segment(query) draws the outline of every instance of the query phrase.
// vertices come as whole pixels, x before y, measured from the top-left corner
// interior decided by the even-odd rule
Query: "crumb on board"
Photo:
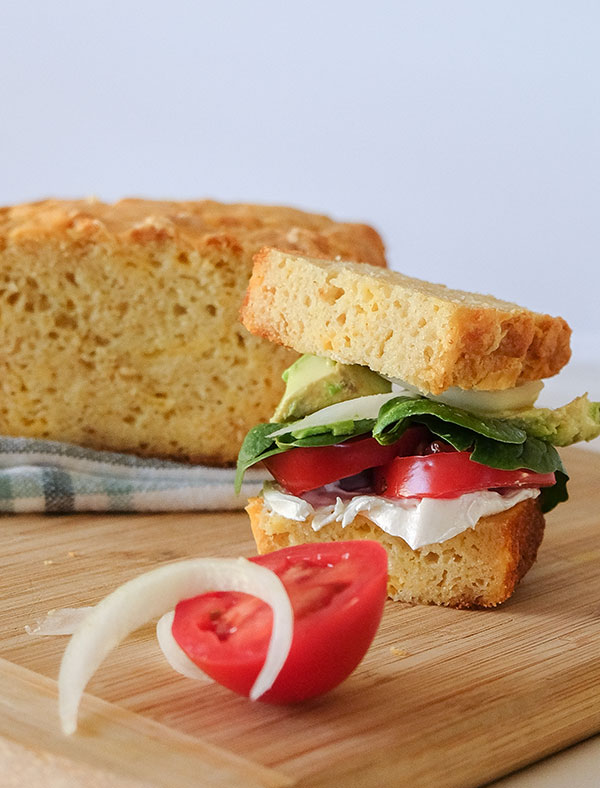
[[[394,646],[390,646],[390,652],[393,656],[400,657],[406,657],[410,656],[410,652],[404,649],[401,649]]]

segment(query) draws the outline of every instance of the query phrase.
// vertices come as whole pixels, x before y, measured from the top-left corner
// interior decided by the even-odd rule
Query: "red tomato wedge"
[[[294,495],[302,493],[359,473],[364,470],[385,464],[398,454],[411,454],[427,430],[421,427],[407,429],[398,442],[383,447],[373,437],[361,438],[330,446],[310,447],[299,447],[272,456],[264,460],[264,464],[279,484]]]
[[[299,545],[250,559],[274,571],[281,579],[290,597],[294,613],[294,635],[288,658],[273,685],[259,700],[273,703],[292,703],[315,697],[335,687],[351,673],[365,654],[379,625],[387,592],[387,553],[379,543],[367,540]],[[272,612],[267,604],[247,594],[235,592],[217,592],[202,595],[179,603],[176,607],[172,630],[175,640],[193,662],[219,683],[240,694],[247,696],[265,659],[272,623]]]
[[[453,498],[466,493],[489,489],[523,487],[540,487],[551,486],[556,482],[554,473],[542,474],[527,470],[505,470],[497,469],[472,461],[468,452],[450,451],[421,456],[397,457],[375,471],[375,487],[377,494],[389,497],[403,498],[414,497]]]

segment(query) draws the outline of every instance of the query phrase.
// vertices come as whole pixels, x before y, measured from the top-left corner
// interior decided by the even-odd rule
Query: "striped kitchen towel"
[[[242,509],[250,496],[258,493],[267,474],[259,470],[248,470],[240,495],[234,493],[234,470],[187,464],[104,451],[97,451],[59,442],[24,438],[0,437],[0,513],[40,512],[44,513],[95,512],[140,512],[226,510]]]

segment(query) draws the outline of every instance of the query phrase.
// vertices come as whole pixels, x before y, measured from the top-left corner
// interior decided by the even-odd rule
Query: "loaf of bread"
[[[269,510],[261,497],[250,499],[247,510],[259,554],[289,546],[310,542],[362,539],[378,540],[388,551],[388,592],[391,599],[413,603],[444,605],[458,608],[493,607],[506,600],[533,563],[544,533],[544,519],[534,498],[523,501],[504,512],[481,518],[473,529],[469,529],[440,544],[431,544],[416,550],[411,549],[403,539],[389,535],[361,514],[350,524],[343,528],[336,522],[324,526],[315,533],[311,527],[312,517],[303,522],[291,521]]]
[[[396,272],[340,261],[333,264],[273,249],[263,249],[258,254],[241,314],[244,325],[253,333],[300,352],[323,356],[346,363],[366,365],[376,372],[412,384],[425,393],[438,394],[453,386],[467,389],[498,390],[556,374],[570,358],[570,330],[563,318],[534,313],[517,305],[486,296],[454,290],[408,277]]]
[[[328,218],[287,208],[221,204],[214,202],[160,202],[131,199],[111,205],[95,201],[48,201],[0,209],[0,434],[56,439],[90,447],[213,464],[233,463],[245,433],[256,422],[268,419],[282,394],[281,372],[297,356],[251,335],[238,323],[238,311],[249,279],[254,252],[266,245],[324,258],[344,258],[385,266],[383,245],[375,230],[363,225],[338,223]]]

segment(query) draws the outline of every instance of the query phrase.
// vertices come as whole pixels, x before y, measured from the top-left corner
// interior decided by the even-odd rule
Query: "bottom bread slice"
[[[534,563],[544,530],[544,518],[536,500],[530,499],[521,502],[504,512],[481,518],[475,526],[442,543],[431,544],[416,550],[411,549],[403,539],[388,535],[365,516],[359,515],[343,529],[339,523],[330,523],[316,532],[311,528],[311,518],[301,522],[286,519],[267,508],[261,497],[250,499],[247,508],[258,552],[263,553],[301,543],[361,539],[373,539],[380,542],[388,551],[388,595],[395,600],[414,603],[443,605],[457,608],[494,607],[509,598],[520,580]]]

